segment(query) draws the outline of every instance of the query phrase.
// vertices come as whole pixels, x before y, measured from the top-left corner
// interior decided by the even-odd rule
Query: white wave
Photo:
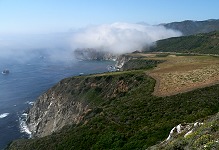
[[[33,103],[35,102],[27,101],[24,103],[31,105],[35,104]]]
[[[7,117],[9,114],[10,113],[2,113],[4,114],[0,114],[0,119]]]
[[[23,113],[21,117],[19,118],[20,126],[20,131],[21,133],[25,133],[29,135],[30,138],[31,136],[31,132],[28,127],[26,123],[28,113],[27,115],[27,113]]]

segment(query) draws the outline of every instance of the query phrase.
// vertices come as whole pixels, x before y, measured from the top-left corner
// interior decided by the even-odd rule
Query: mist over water
[[[55,61],[65,61],[67,57],[67,59],[73,59],[72,54],[72,50],[68,41],[70,34],[71,33],[56,33],[52,34],[44,34],[14,35],[0,35],[0,58],[3,59],[15,60],[21,62],[25,62],[30,60],[39,55],[46,56],[48,60],[49,59]]]
[[[147,25],[138,24],[122,23],[114,23],[110,24],[106,24],[94,26],[90,26],[72,31],[60,33],[44,34],[32,34],[0,35],[0,58],[16,59],[18,61],[27,61],[33,58],[37,54],[47,55],[47,59],[50,59],[54,61],[64,61],[67,59],[74,59],[73,51],[78,48],[82,49],[85,48],[91,48],[116,54],[120,54],[132,52],[136,50],[142,50],[143,47],[149,47],[153,45],[157,40],[165,39],[166,38],[179,36],[183,35],[180,32],[168,29],[163,26]]]

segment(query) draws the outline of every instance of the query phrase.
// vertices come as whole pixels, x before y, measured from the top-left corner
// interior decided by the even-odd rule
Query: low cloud
[[[180,32],[168,29],[167,29],[163,26],[156,26],[136,24],[122,23],[114,23],[112,24],[108,24],[96,26],[88,27],[75,32],[71,40],[72,46],[72,47],[77,48],[92,48],[109,52],[117,54],[132,52],[136,50],[142,50],[143,47],[151,46],[155,41],[171,37],[175,37],[183,35]]]
[[[58,33],[54,34],[45,34],[25,35],[1,35],[0,42],[0,59],[4,59],[15,60],[20,62],[24,62],[34,59],[32,58],[40,57],[42,56],[54,61],[65,61],[68,56],[69,59],[70,55],[68,54],[72,53],[72,51],[69,42],[70,33]]]
[[[0,35],[0,59],[4,58],[12,60],[25,61],[23,62],[30,60],[35,57],[41,55],[46,55],[47,58],[56,61],[64,61],[68,59],[73,59],[73,51],[78,48],[80,49],[87,48],[92,48],[97,50],[104,51],[116,54],[120,54],[125,53],[132,52],[136,50],[140,50],[146,46],[151,46],[155,41],[171,37],[181,36],[181,33],[173,30],[167,29],[162,26],[156,26],[136,24],[122,23],[115,23],[111,24],[107,24],[96,26],[91,26],[84,28],[64,33],[47,34],[29,35]]]

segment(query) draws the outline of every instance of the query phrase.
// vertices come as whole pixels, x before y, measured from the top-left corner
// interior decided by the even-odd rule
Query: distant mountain
[[[150,49],[150,51],[159,52],[170,52],[189,53],[210,54],[219,54],[219,31],[215,31],[213,32],[187,36],[177,37],[161,40],[156,42],[156,46]]]
[[[184,36],[185,35],[192,35],[200,33],[206,33],[214,31],[219,30],[219,19],[209,19],[211,20],[200,21],[196,21],[188,20],[180,22],[174,22],[160,25],[164,25],[166,28],[171,29],[177,30],[182,32]]]

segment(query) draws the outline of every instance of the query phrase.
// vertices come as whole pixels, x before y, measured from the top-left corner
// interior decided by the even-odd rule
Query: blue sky
[[[218,19],[219,9],[218,10],[219,0],[145,0],[0,0],[0,34],[17,33],[39,33],[62,32],[76,29],[92,25],[108,24],[116,22],[125,22],[130,23],[145,22],[149,24],[155,24],[187,20],[195,20]]]

